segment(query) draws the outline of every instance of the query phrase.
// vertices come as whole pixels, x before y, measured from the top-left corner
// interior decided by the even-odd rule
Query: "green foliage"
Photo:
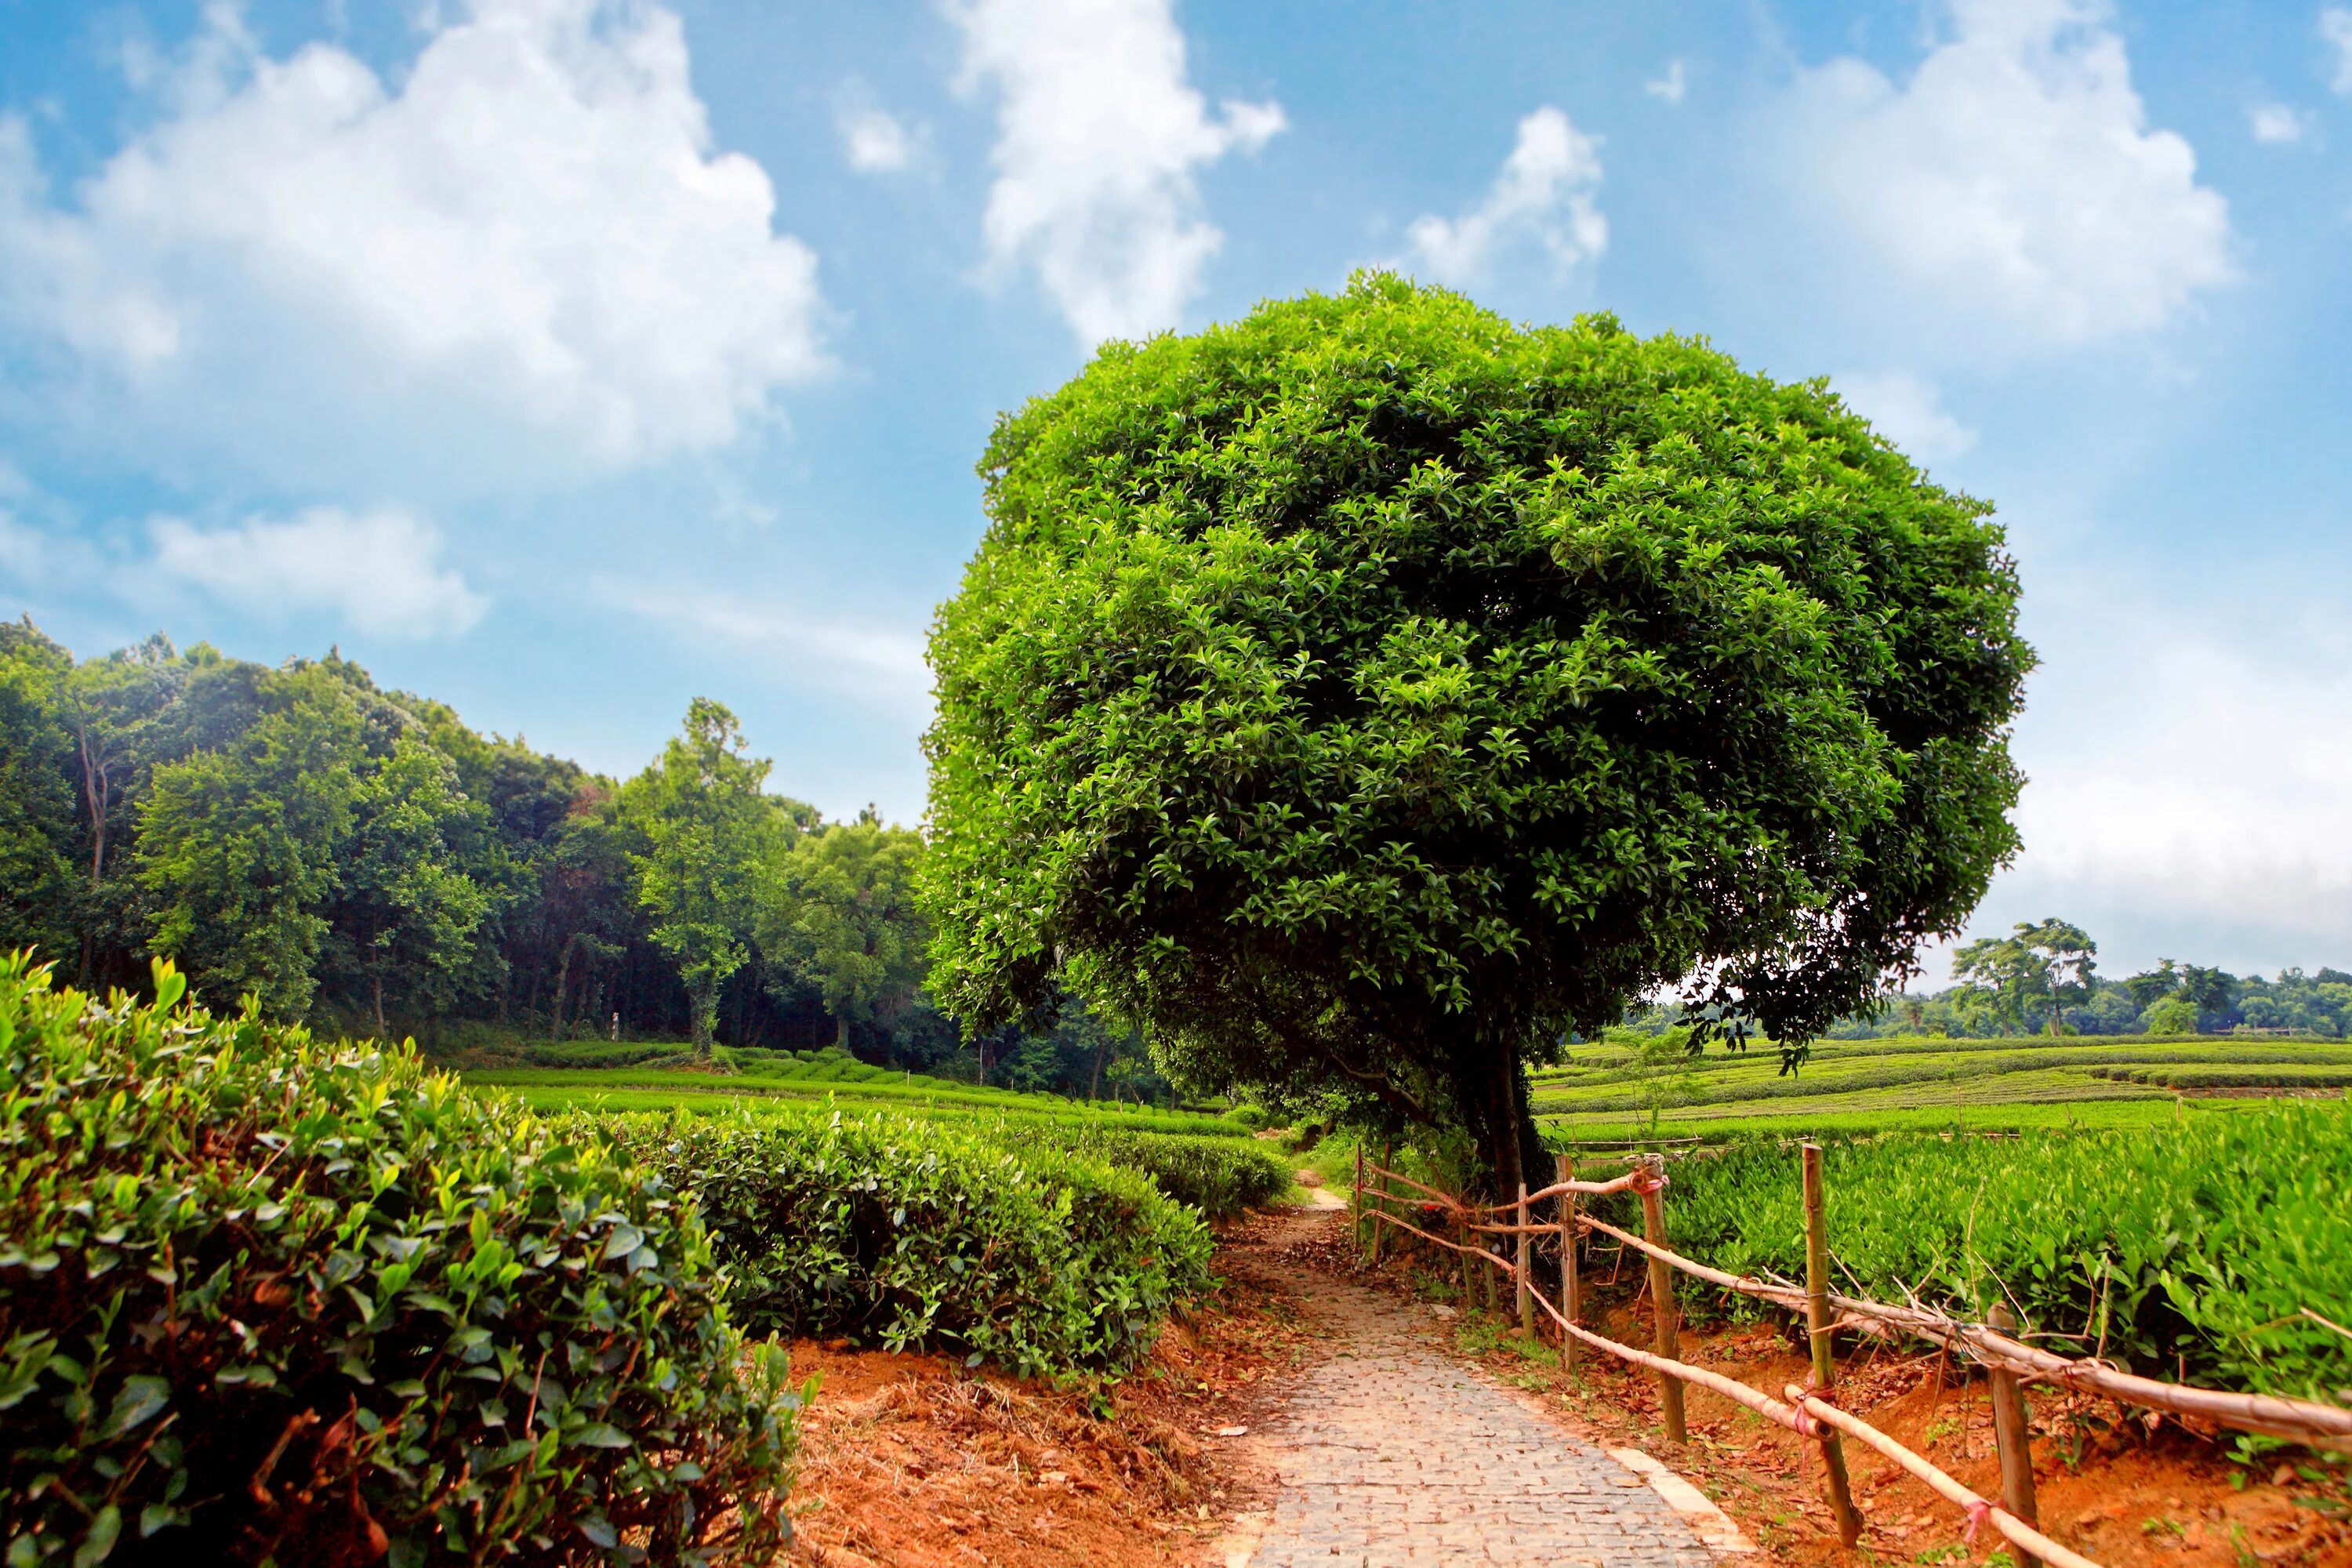
[[[2019,922],[2009,937],[1981,939],[1963,946],[1954,954],[1954,976],[1984,991],[1993,1014],[2021,1029],[2027,1026],[2030,1009],[2044,1006],[2051,1033],[2065,1033],[2064,1008],[2090,995],[2097,946],[2080,927],[2053,917],[2037,923]]]
[[[76,879],[73,861],[75,800],[71,782],[75,760],[70,739],[58,717],[58,687],[70,667],[70,659],[27,623],[0,626],[0,645],[12,656],[0,660],[0,951],[37,946],[45,959],[63,956],[78,944],[72,913]]]
[[[924,973],[924,947],[929,936],[914,907],[913,882],[923,838],[914,830],[885,826],[868,810],[857,822],[835,824],[795,838],[780,856],[773,875],[763,879],[757,927],[761,950],[814,983],[842,1028],[837,1039],[845,1044],[849,1021],[880,1025],[910,999]]]
[[[750,956],[746,943],[755,917],[756,871],[769,852],[775,825],[761,792],[770,763],[748,758],[734,715],[719,703],[698,697],[690,703],[682,735],[669,742],[662,758],[629,784],[623,797],[623,817],[643,840],[644,850],[633,856],[639,901],[655,918],[651,940],[672,958],[693,1002],[693,1044],[709,1051],[719,985]]]
[[[0,1526],[9,1564],[115,1561],[393,1563],[709,1561],[702,1550],[723,1527],[750,1561],[779,1544],[801,1395],[785,1388],[780,1354],[751,1357],[723,1306],[709,1237],[667,1184],[601,1147],[561,1142],[546,1125],[467,1093],[404,1052],[317,1043],[302,1031],[178,1007],[183,977],[159,964],[154,1008],[58,990],[19,956],[0,961]]]
[[[222,1004],[251,993],[272,1016],[299,1017],[310,1007],[322,942],[330,928],[321,910],[341,879],[338,856],[351,833],[363,783],[358,771],[364,753],[361,715],[350,694],[329,671],[315,667],[282,673],[269,683],[267,710],[229,746],[201,751],[181,763],[157,767],[139,813],[138,875],[152,906],[152,951],[183,963],[200,994]]]
[[[353,831],[339,855],[341,894],[328,920],[335,956],[368,996],[376,1034],[386,1034],[385,991],[424,1012],[438,1011],[454,1000],[457,981],[476,952],[476,933],[497,902],[493,889],[469,873],[468,863],[480,861],[488,834],[488,812],[458,791],[454,763],[421,741],[402,736],[390,754],[364,781],[356,800]]]
[[[1831,1146],[1826,1152],[1831,1244],[1843,1273],[1877,1299],[1901,1302],[1907,1289],[1974,1316],[2006,1298],[2038,1332],[2082,1335],[2081,1348],[2158,1375],[2327,1399],[2352,1384],[2352,1344],[2301,1314],[2302,1307],[2352,1300],[2352,1107],[2283,1105],[2247,1114],[2192,1118],[2179,1129],[2034,1136],[1999,1142],[1899,1136]],[[1761,1139],[1675,1165],[1668,1211],[1676,1247],[1726,1269],[1802,1278],[1802,1213],[1796,1150]]]
[[[2149,1034],[2193,1034],[2198,1030],[2199,1010],[2193,1000],[2182,995],[2166,995],[2150,1004],[2142,1016],[2143,1026]]]
[[[1040,1133],[1005,1125],[1003,1135],[1010,1146],[1020,1147],[1025,1140],[1040,1136],[1066,1152],[1150,1175],[1168,1196],[1194,1207],[1212,1219],[1234,1216],[1248,1208],[1266,1205],[1286,1191],[1294,1178],[1290,1168],[1265,1144],[1258,1141],[1177,1135],[1096,1123],[1091,1126],[1065,1122]]]
[[[1207,1287],[1211,1238],[1203,1222],[1138,1174],[1025,1145],[1017,1154],[992,1139],[960,1129],[880,1113],[855,1116],[814,1110],[724,1117],[582,1118],[575,1130],[583,1138],[600,1131],[698,1195],[698,1207],[731,1274],[731,1300],[751,1327],[786,1334],[845,1333],[896,1350],[917,1346],[967,1353],[1027,1375],[1128,1367],[1149,1348],[1167,1313]]]
[[[1528,1141],[1518,1070],[1572,1028],[1597,1030],[1653,988],[1715,976],[1696,999],[1801,1040],[1861,1005],[1926,936],[1955,930],[2016,841],[2003,816],[2019,786],[2003,742],[2031,655],[2013,632],[2016,581],[1982,504],[1936,488],[1825,390],[1753,376],[1695,339],[1636,339],[1608,317],[1524,331],[1454,295],[1377,274],[1194,336],[1108,346],[1076,380],[1002,420],[982,461],[991,527],[930,644],[939,692],[925,891],[936,926],[934,992],[979,1025],[1025,1016],[1059,979],[1138,1026],[1186,1081],[1343,1097],[1366,1117],[1467,1122],[1503,1182]]]

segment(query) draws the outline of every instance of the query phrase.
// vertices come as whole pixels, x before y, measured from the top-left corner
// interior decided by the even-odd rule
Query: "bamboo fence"
[[[2102,1394],[2127,1404],[2316,1446],[2352,1442],[2352,1409],[2305,1400],[2215,1390],[2140,1377],[2095,1361],[2059,1356],[2017,1340],[2014,1322],[1969,1323],[1922,1307],[1897,1307],[1829,1291],[1825,1213],[1818,1145],[1801,1145],[1809,1276],[1804,1286],[1732,1274],[1686,1258],[1668,1247],[1662,1198],[1669,1182],[1655,1154],[1607,1182],[1573,1180],[1563,1156],[1559,1181],[1506,1204],[1474,1205],[1388,1167],[1357,1156],[1354,1213],[1377,1258],[1383,1226],[1460,1255],[1466,1297],[1474,1279],[1490,1294],[1497,1273],[1515,1288],[1519,1321],[1531,1331],[1538,1309],[1558,1326],[1563,1363],[1572,1368],[1577,1346],[1588,1346],[1657,1373],[1668,1438],[1683,1442],[1682,1387],[1696,1384],[1822,1446],[1832,1510],[1846,1545],[1859,1538],[1860,1521],[1847,1482],[1841,1441],[1848,1437],[1884,1455],[1965,1512],[1969,1536],[1987,1522],[2018,1549],[2024,1567],[2098,1568],[2097,1564],[2039,1532],[2021,1383],[2029,1382]],[[1997,1505],[1835,1404],[1831,1335],[1841,1327],[1887,1338],[1917,1337],[1956,1351],[1982,1364],[1992,1376],[2003,1495]],[[1807,1319],[1814,1364],[1811,1384],[1785,1389],[1785,1402],[1680,1358],[1674,1271],[1780,1306]],[[1648,1352],[1583,1327],[1576,1237],[1604,1236],[1643,1255],[1649,1268],[1654,1331]],[[1645,1236],[1638,1236],[1582,1212],[1579,1198],[1632,1192],[1643,1200]],[[1555,1306],[1532,1277],[1531,1243],[1548,1236],[1562,1244],[1560,1302]],[[1536,1219],[1530,1206],[1554,1200],[1558,1217]],[[1503,1237],[1516,1244],[1507,1258],[1486,1239]]]

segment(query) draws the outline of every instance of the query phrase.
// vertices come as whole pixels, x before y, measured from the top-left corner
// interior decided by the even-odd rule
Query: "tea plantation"
[[[1210,1280],[1208,1215],[1265,1202],[1289,1185],[1285,1163],[1231,1121],[1086,1110],[1040,1098],[850,1076],[838,1063],[751,1064],[739,1079],[635,1067],[522,1069],[544,1112],[494,1082],[467,1087],[404,1047],[320,1042],[300,1028],[207,1014],[160,963],[153,1005],[64,989],[20,954],[0,958],[0,1486],[8,1562],[500,1560],[609,1562],[625,1547],[685,1563],[716,1544],[756,1561],[781,1544],[803,1399],[772,1336],[835,1334],[1053,1377],[1123,1373]],[[601,1091],[614,1081],[665,1109],[616,1109]]]
[[[1713,1047],[1696,1058],[1672,1057],[1621,1037],[1604,1045],[1570,1047],[1569,1062],[1534,1074],[1533,1104],[1549,1136],[1565,1141],[1689,1136],[1721,1138],[1749,1132],[1842,1134],[1909,1128],[1990,1131],[2145,1126],[2259,1108],[2258,1092],[2338,1096],[2352,1084],[2352,1043],[2260,1037],[2137,1037],[2051,1039],[1884,1039],[1818,1043],[1797,1073],[1781,1074],[1778,1052],[1763,1044],[1738,1054]]]

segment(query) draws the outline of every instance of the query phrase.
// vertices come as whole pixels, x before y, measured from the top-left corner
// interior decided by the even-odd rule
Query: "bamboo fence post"
[[[1570,1191],[1559,1195],[1559,1224],[1561,1248],[1560,1312],[1565,1323],[1579,1321],[1580,1296],[1579,1261],[1575,1221],[1577,1195]],[[1563,1330],[1560,1337],[1563,1371],[1574,1373],[1576,1363],[1576,1337]],[[1573,1176],[1573,1158],[1566,1153],[1556,1156],[1556,1180],[1564,1184]]]
[[[1382,1215],[1386,1214],[1387,1172],[1393,1164],[1391,1141],[1384,1141],[1380,1165],[1382,1173],[1379,1184],[1379,1194],[1375,1200]],[[1371,1262],[1375,1267],[1379,1264],[1383,1247],[1383,1238],[1381,1233],[1387,1227],[1383,1225],[1375,1224],[1371,1242]]]
[[[1364,1202],[1364,1159],[1362,1146],[1360,1141],[1355,1152],[1353,1198],[1351,1209],[1351,1222],[1355,1236],[1356,1247],[1361,1257],[1368,1242]]]
[[[1806,1249],[1806,1310],[1814,1384],[1827,1399],[1835,1386],[1835,1366],[1832,1351],[1832,1321],[1828,1303],[1829,1249],[1826,1234],[1825,1202],[1821,1147],[1808,1142],[1801,1150]],[[1861,1529],[1839,1434],[1824,1426],[1820,1436],[1830,1499],[1842,1543],[1849,1549],[1857,1543]]]
[[[1521,1331],[1532,1339],[1535,1333],[1535,1310],[1531,1282],[1532,1238],[1528,1229],[1529,1218],[1527,1184],[1523,1179],[1518,1184],[1517,1213],[1517,1234],[1515,1264],[1516,1302]]]
[[[2020,1379],[2014,1371],[1996,1363],[1990,1369],[1994,1422],[2000,1465],[2002,1505],[2008,1511],[2038,1529],[2038,1515],[2027,1413]],[[2012,1310],[2004,1303],[1995,1303],[1987,1314],[1989,1323],[2001,1334],[2013,1337],[2020,1325]],[[2031,1552],[2021,1552],[2020,1568],[2039,1568],[2040,1559]]]
[[[1663,1359],[1679,1361],[1678,1323],[1671,1267],[1653,1255],[1648,1259],[1649,1282],[1654,1306],[1654,1352]],[[1664,1178],[1664,1160],[1653,1153],[1645,1161],[1651,1183],[1641,1195],[1646,1237],[1660,1247],[1668,1246],[1661,1194]],[[1661,1372],[1659,1381],[1666,1439],[1678,1446],[1686,1442],[1687,1434],[1683,1390],[1679,1381]]]
[[[1464,1245],[1458,1254],[1462,1273],[1461,1311],[1466,1316],[1472,1310],[1474,1290],[1476,1281],[1474,1277],[1476,1272],[1483,1272],[1474,1261],[1468,1245],[1473,1239],[1473,1234],[1468,1228],[1467,1214],[1458,1213],[1453,1216],[1453,1227],[1458,1240]]]

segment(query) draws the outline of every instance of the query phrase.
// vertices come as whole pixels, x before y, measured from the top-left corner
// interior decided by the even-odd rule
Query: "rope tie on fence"
[[[1963,1542],[1972,1547],[1979,1529],[1990,1521],[1993,1506],[1980,1496],[1962,1505],[1967,1522],[1963,1530]]]
[[[1664,1192],[1670,1184],[1669,1179],[1662,1171],[1654,1174],[1646,1167],[1636,1167],[1629,1184],[1629,1189],[1639,1195]]]

